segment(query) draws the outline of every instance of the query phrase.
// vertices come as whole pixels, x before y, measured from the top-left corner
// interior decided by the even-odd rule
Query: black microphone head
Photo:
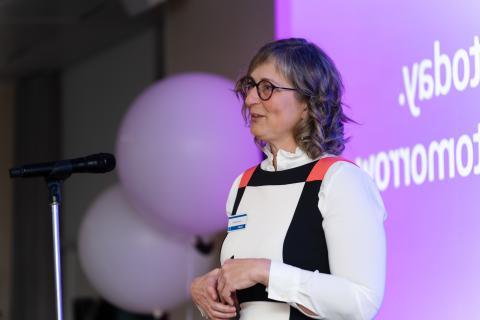
[[[29,177],[42,176],[48,179],[63,180],[67,178],[73,173],[105,173],[113,170],[116,165],[115,157],[111,154],[107,153],[99,153],[84,157],[67,160],[63,160],[52,162],[27,165],[10,169],[10,178],[21,177]]]
[[[112,154],[106,153],[97,153],[99,154],[94,154],[86,157],[85,159],[87,163],[86,167],[88,172],[99,173],[105,173],[111,171],[115,168],[116,164],[115,158]]]

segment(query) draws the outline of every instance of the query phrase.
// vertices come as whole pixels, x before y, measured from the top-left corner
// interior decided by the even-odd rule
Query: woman
[[[229,230],[221,251],[221,267],[195,279],[191,286],[192,297],[205,318],[214,319],[240,318],[244,320],[259,319],[372,319],[379,310],[383,297],[386,263],[386,248],[383,224],[386,214],[382,200],[372,179],[353,163],[338,157],[344,149],[344,123],[351,120],[343,113],[341,77],[330,58],[319,48],[303,39],[286,39],[270,43],[261,48],[249,65],[248,74],[237,82],[236,91],[244,100],[242,112],[258,145],[262,147],[267,158],[258,165],[242,173],[233,183],[227,202]]]

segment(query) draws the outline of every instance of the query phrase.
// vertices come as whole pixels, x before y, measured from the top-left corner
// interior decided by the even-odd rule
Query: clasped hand
[[[220,319],[228,319],[236,316],[235,308],[236,300],[236,290],[248,288],[258,283],[268,286],[268,279],[270,264],[270,260],[266,259],[230,259],[225,261],[221,268],[217,268],[202,276],[195,278],[191,286],[191,292],[193,300],[207,315],[209,319],[215,320]]]

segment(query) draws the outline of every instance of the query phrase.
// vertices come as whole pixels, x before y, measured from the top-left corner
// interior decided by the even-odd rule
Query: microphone
[[[9,170],[11,178],[24,177],[22,178],[42,176],[48,178],[52,178],[56,177],[65,178],[69,176],[73,173],[105,173],[111,171],[115,168],[116,162],[114,156],[108,153],[99,153],[83,157],[66,160],[25,165],[18,167],[12,168]]]

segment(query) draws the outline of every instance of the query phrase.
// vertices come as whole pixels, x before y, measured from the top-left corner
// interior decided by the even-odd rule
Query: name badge
[[[234,215],[229,217],[228,223],[228,227],[227,231],[229,232],[241,230],[246,228],[247,218],[247,214],[240,214],[238,215]]]

